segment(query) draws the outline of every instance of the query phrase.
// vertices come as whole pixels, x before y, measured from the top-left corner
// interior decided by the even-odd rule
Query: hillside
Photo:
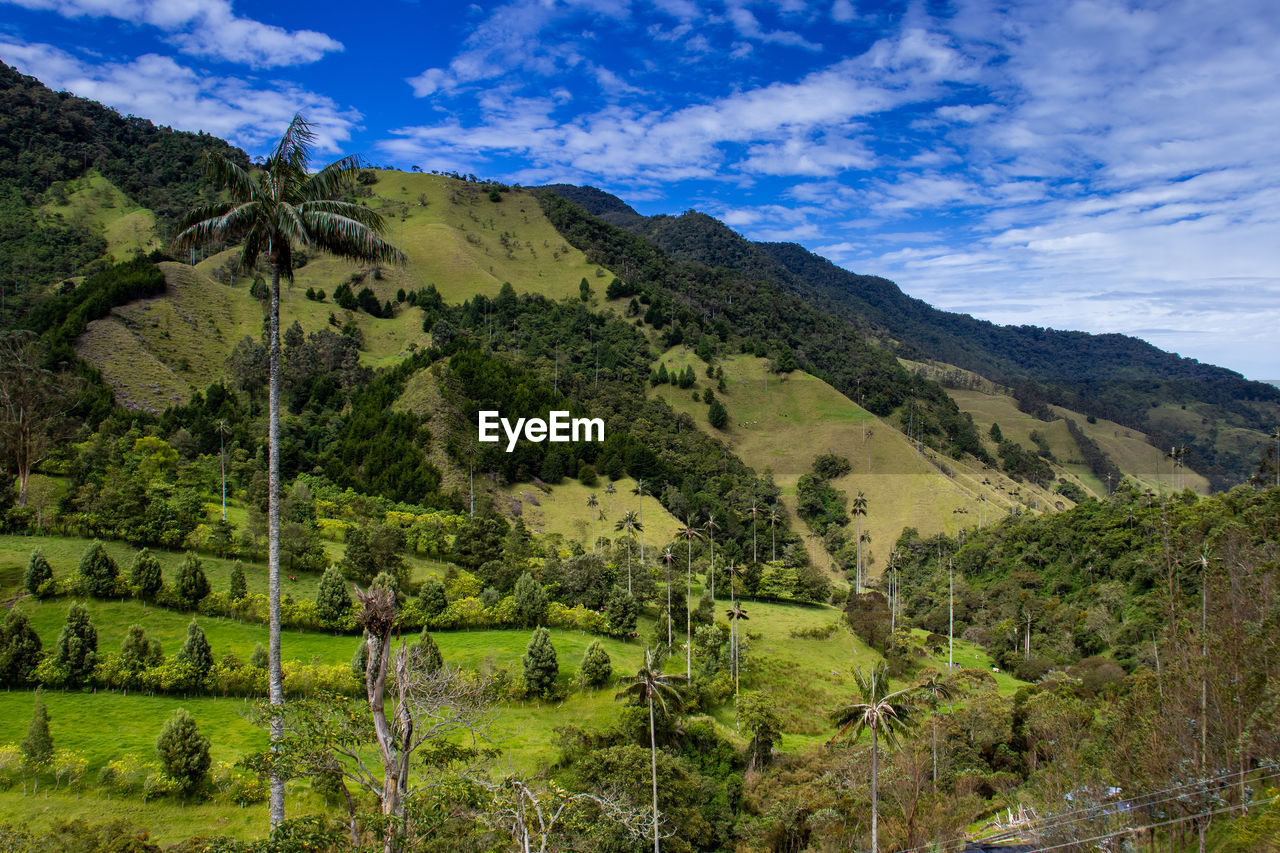
[[[1108,418],[1149,436],[1156,446],[1187,445],[1201,470],[1220,489],[1252,476],[1266,445],[1265,435],[1280,397],[1274,386],[1246,380],[1234,372],[1164,352],[1140,340],[1120,335],[1096,335],[1028,326],[1006,327],[943,311],[908,296],[888,279],[848,272],[794,244],[751,243],[705,214],[642,217],[622,202],[598,190],[557,185],[553,190],[607,221],[646,237],[675,257],[739,271],[750,278],[764,280],[838,316],[906,358],[943,361],[1016,389],[1024,404],[1054,403],[1096,417]]]

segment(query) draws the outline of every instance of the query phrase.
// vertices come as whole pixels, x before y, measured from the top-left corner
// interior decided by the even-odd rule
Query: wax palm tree
[[[753,563],[758,563],[757,548],[757,523],[758,516],[763,509],[754,500],[747,512],[752,519],[753,547]]]
[[[615,523],[615,530],[619,532],[625,532],[629,538],[634,538],[635,532],[643,529],[637,514],[634,510],[627,510],[622,518]],[[632,591],[631,552],[630,542],[628,542],[627,554],[628,558],[627,565],[627,589],[629,595]]]
[[[651,493],[647,490],[645,482],[642,478],[637,478],[635,487],[631,492],[639,498],[639,510],[637,513],[638,520],[642,522],[643,498]],[[641,564],[643,567],[645,560],[645,554],[643,536],[643,526],[637,528],[640,532]]]
[[[852,503],[851,513],[857,522],[857,552],[856,589],[860,594],[863,579],[862,520],[867,514],[867,498],[863,492],[859,491]]]
[[[215,425],[215,430],[219,436],[220,440],[221,482],[221,521],[226,522],[226,480],[225,471],[226,465],[225,438],[232,433],[230,427],[225,419],[219,419]]]
[[[704,527],[710,543],[710,566],[708,571],[709,579],[709,586],[712,598],[713,600],[715,596],[714,541],[715,532],[722,527],[716,522],[714,513],[710,513]]]
[[[594,492],[589,495],[586,503],[592,518],[592,553],[596,553],[596,521],[598,513],[594,511],[599,507],[599,500]]]
[[[672,634],[672,616],[671,577],[671,566],[675,556],[670,546],[666,546],[662,558],[666,567],[667,616],[667,646],[669,650],[672,646],[673,639]]]
[[[345,157],[312,174],[309,167],[315,136],[310,123],[296,114],[275,149],[255,175],[217,153],[208,154],[205,162],[210,181],[225,192],[225,199],[193,208],[180,223],[172,245],[177,252],[208,245],[240,242],[239,267],[248,272],[265,255],[271,275],[268,339],[269,386],[268,431],[269,700],[272,705],[283,705],[283,686],[280,659],[279,492],[279,404],[281,391],[279,293],[280,279],[293,280],[292,252],[295,246],[322,251],[361,263],[403,262],[403,254],[379,235],[385,224],[377,211],[340,199],[362,165],[358,157]],[[270,817],[273,827],[283,821],[284,797],[283,780],[271,777]],[[271,731],[272,748],[283,738],[283,718],[275,716]]]
[[[664,674],[652,650],[646,648],[643,664],[635,676],[624,679],[628,685],[617,694],[617,698],[632,698],[644,701],[648,705],[651,746],[652,787],[653,805],[653,840],[655,853],[659,853],[660,848],[657,771],[656,762],[656,739],[654,719],[654,706],[656,702],[665,714],[672,710],[679,710],[684,701],[675,684],[687,681],[684,677]]]
[[[686,639],[686,678],[691,678],[691,619],[692,597],[692,544],[695,539],[701,538],[701,533],[692,525],[692,519],[687,518],[685,527],[678,531],[677,535],[686,538],[688,550],[687,575],[687,596],[685,605],[687,638]]]
[[[782,517],[780,509],[778,505],[774,504],[770,509],[767,519],[771,527],[772,541],[772,561],[776,561],[776,525],[780,522]]]
[[[902,700],[914,687],[889,693],[888,666],[881,660],[869,674],[864,674],[860,667],[854,667],[854,673],[858,692],[857,701],[839,709],[833,715],[834,722],[839,727],[832,741],[852,731],[855,741],[864,730],[870,730],[872,741],[872,772],[871,787],[872,809],[871,833],[872,837],[871,853],[878,853],[878,748],[881,737],[889,747],[894,745],[900,732],[911,724],[910,706]]]
[[[936,672],[932,672],[918,687],[931,709],[932,735],[932,759],[933,763],[932,772],[933,789],[936,793],[937,779],[937,710],[940,703],[953,697],[955,692],[951,684]]]
[[[607,517],[612,517],[612,498],[616,493],[616,487],[613,482],[609,482],[603,487],[603,492],[606,497],[606,509]],[[613,540],[611,535],[610,542],[611,549],[613,545]]]

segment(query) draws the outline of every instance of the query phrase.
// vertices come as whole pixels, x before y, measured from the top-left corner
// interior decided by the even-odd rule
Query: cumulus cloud
[[[190,55],[218,59],[259,68],[296,65],[314,62],[330,52],[343,50],[343,44],[323,33],[309,30],[288,30],[234,14],[229,0],[202,0],[198,2],[172,2],[168,0],[0,0],[34,10],[51,11],[67,18],[94,17],[111,17],[135,24],[153,26],[169,34],[168,39],[179,51]]]
[[[268,83],[205,74],[180,64],[170,57],[145,55],[128,62],[92,65],[50,44],[28,44],[0,39],[0,55],[24,73],[37,77],[54,90],[65,90],[105,103],[125,114],[141,116],[159,124],[191,131],[205,131],[227,139],[253,153],[261,151],[278,137],[295,113],[302,112],[315,125],[317,151],[336,153],[349,138],[360,117],[359,112],[339,107],[332,99],[285,82]]]

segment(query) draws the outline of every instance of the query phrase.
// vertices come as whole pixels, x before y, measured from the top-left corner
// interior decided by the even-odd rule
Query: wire
[[[1256,800],[1249,804],[1235,804],[1155,823],[1121,829],[1084,839],[1078,839],[1046,847],[1035,848],[1030,853],[1043,853],[1079,844],[1084,844],[1113,837],[1119,835],[1146,830],[1182,822],[1193,819],[1239,809],[1247,805],[1264,805],[1275,802],[1280,801],[1280,794],[1261,800]]]

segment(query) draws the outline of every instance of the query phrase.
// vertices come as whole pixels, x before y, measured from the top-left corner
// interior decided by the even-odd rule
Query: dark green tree
[[[197,792],[205,781],[210,765],[209,740],[200,733],[194,720],[185,708],[178,708],[166,722],[156,742],[156,753],[164,772],[177,783],[180,791],[185,797]]]
[[[998,446],[1004,439],[1001,428],[998,423],[994,422],[990,428],[989,433],[990,437]]]
[[[37,777],[35,786],[38,787],[38,771],[47,768],[52,763],[54,748],[50,731],[48,713],[44,702],[37,696],[32,719],[27,734],[20,747],[24,763]]]
[[[722,403],[717,399],[713,399],[708,410],[708,419],[711,426],[717,429],[723,429],[727,426],[728,420],[728,414],[726,409]]]
[[[117,565],[106,550],[102,542],[95,540],[83,554],[79,566],[79,572],[85,578],[86,586],[90,595],[97,598],[109,598],[116,594],[115,586],[119,571]]]
[[[60,632],[55,653],[55,662],[60,670],[65,674],[68,686],[77,687],[84,685],[90,680],[97,660],[98,637],[87,610],[84,606],[74,602],[69,608],[65,623]]]
[[[419,592],[419,607],[428,618],[436,616],[443,612],[448,605],[445,587],[442,581],[433,576],[428,578],[423,582]]]
[[[260,643],[256,643],[249,659],[249,665],[257,669],[267,670],[269,662],[267,652]]]
[[[321,622],[327,626],[336,627],[340,626],[344,617],[352,611],[353,603],[346,587],[346,582],[341,570],[332,566],[327,569],[322,577],[316,599],[316,613]]]
[[[24,577],[24,588],[31,594],[39,597],[47,593],[51,590],[45,587],[53,578],[52,567],[39,548],[32,551]]]
[[[580,675],[583,683],[587,686],[594,688],[602,686],[608,682],[612,675],[612,665],[610,657],[598,639],[592,641],[585,651],[580,666]]]
[[[203,685],[214,664],[214,660],[210,645],[203,631],[194,619],[189,625],[186,640],[176,659],[181,663],[187,664],[191,667],[195,689],[200,689]]]
[[[120,659],[123,666],[130,675],[136,676],[149,667],[161,663],[164,658],[158,641],[148,639],[142,625],[134,624],[128,628],[127,636],[121,643]]]
[[[557,656],[548,631],[545,627],[537,627],[533,634],[522,659],[525,682],[529,695],[546,696],[553,690],[559,673]]]
[[[379,573],[371,582],[370,588],[381,588],[390,590],[394,595],[398,606],[403,603],[404,595],[401,589],[397,576],[385,571]]]
[[[533,627],[541,624],[545,616],[548,603],[548,597],[542,585],[537,582],[530,573],[526,572],[520,576],[515,585],[514,594],[517,624],[521,627]]]
[[[130,569],[130,585],[138,598],[147,601],[153,601],[163,585],[162,569],[159,559],[148,549],[144,548],[136,554]]]
[[[623,588],[617,586],[607,602],[605,609],[605,615],[609,623],[610,633],[619,637],[629,636],[635,632],[638,612],[638,608],[635,598]]]
[[[42,642],[32,626],[26,613],[15,608],[10,610],[0,630],[0,685],[7,687],[25,687],[34,682],[34,676],[42,648]]]
[[[182,609],[194,610],[203,599],[209,594],[211,587],[203,568],[202,561],[193,553],[188,552],[180,566],[175,585],[175,595]]]
[[[234,564],[230,575],[229,594],[229,599],[233,602],[239,601],[247,595],[247,583],[243,565],[238,559]]]

